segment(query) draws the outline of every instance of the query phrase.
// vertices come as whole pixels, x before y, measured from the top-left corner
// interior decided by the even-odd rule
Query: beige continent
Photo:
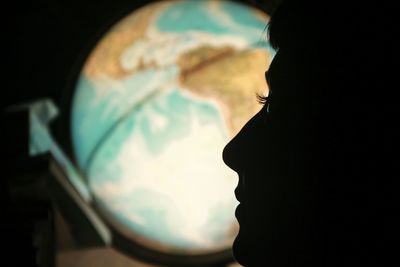
[[[228,126],[231,137],[237,134],[247,121],[261,109],[261,105],[257,101],[256,94],[268,95],[268,87],[265,80],[264,74],[268,67],[272,56],[265,50],[259,49],[237,52],[226,47],[220,48],[201,47],[188,53],[184,54],[178,62],[181,68],[181,82],[183,87],[197,96],[215,100],[219,105],[222,111],[224,118],[228,122]],[[205,52],[209,49],[209,53]]]
[[[143,37],[144,34],[155,15],[164,8],[164,4],[159,4],[155,5],[148,5],[136,11],[114,27],[107,34],[95,48],[89,57],[84,67],[83,72],[87,76],[96,78],[105,75],[117,79],[122,78],[130,74],[123,69],[119,61],[124,50],[137,40]]]

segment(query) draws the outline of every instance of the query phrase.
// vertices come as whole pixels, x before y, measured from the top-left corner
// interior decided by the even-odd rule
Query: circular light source
[[[237,182],[237,175],[223,164],[221,154],[224,146],[259,109],[255,94],[268,92],[264,77],[273,53],[266,42],[263,33],[268,17],[260,11],[236,2],[235,1],[163,1],[150,4],[135,11],[113,26],[94,48],[83,67],[74,94],[72,110],[72,135],[75,157],[81,169],[84,173],[95,200],[95,206],[113,227],[138,244],[156,251],[186,255],[200,255],[229,249],[236,235],[238,226],[233,214],[237,204],[233,192]]]

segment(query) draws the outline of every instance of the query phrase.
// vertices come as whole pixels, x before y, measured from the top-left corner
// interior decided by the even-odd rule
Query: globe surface
[[[71,126],[75,158],[86,179],[97,207],[113,226],[143,245],[155,249],[186,254],[211,252],[229,248],[237,234],[238,226],[233,214],[237,203],[233,194],[237,181],[237,175],[223,164],[221,155],[224,146],[260,108],[255,98],[256,93],[266,94],[267,90],[264,75],[273,54],[262,33],[269,18],[262,12],[242,4],[226,1],[161,1],[142,7],[121,20],[107,32],[91,53],[83,67],[74,93]]]

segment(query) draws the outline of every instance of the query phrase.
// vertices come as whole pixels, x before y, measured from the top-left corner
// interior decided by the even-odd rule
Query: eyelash
[[[264,105],[268,104],[269,100],[268,102],[268,96],[263,96],[257,93],[256,92],[256,97],[257,101],[259,104]]]

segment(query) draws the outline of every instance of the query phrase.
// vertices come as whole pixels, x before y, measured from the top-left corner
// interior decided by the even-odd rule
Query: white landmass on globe
[[[226,137],[216,123],[203,123],[194,114],[185,114],[190,118],[190,133],[169,142],[165,148],[158,155],[150,152],[144,136],[140,129],[135,128],[123,144],[120,152],[116,158],[110,159],[107,166],[113,166],[111,172],[118,168],[119,178],[109,171],[106,166],[95,166],[89,174],[97,179],[91,186],[96,195],[101,195],[108,208],[126,214],[132,222],[144,226],[146,219],[137,215],[133,210],[146,206],[150,209],[157,209],[160,203],[153,203],[154,207],[148,206],[148,199],[142,199],[143,203],[129,203],[129,196],[139,189],[151,190],[155,194],[167,196],[173,204],[165,213],[168,228],[173,229],[175,234],[191,242],[193,246],[205,248],[222,246],[213,240],[213,232],[206,232],[201,229],[210,223],[209,212],[216,205],[227,207],[222,213],[233,214],[237,203],[234,199],[232,193],[237,183],[237,177],[234,172],[224,167],[221,158],[221,152],[226,142]],[[168,117],[163,117],[150,106],[146,105],[136,118],[137,122],[142,119],[154,121],[158,121],[159,125],[152,130],[161,132],[162,126],[167,124]],[[218,230],[221,233],[225,232],[226,238],[231,234],[225,225],[219,225]],[[112,180],[108,179],[110,175],[115,176]],[[97,155],[102,156],[101,150]],[[221,241],[225,244],[227,239]],[[162,100],[158,103],[162,106]],[[121,197],[125,201],[120,201]]]

